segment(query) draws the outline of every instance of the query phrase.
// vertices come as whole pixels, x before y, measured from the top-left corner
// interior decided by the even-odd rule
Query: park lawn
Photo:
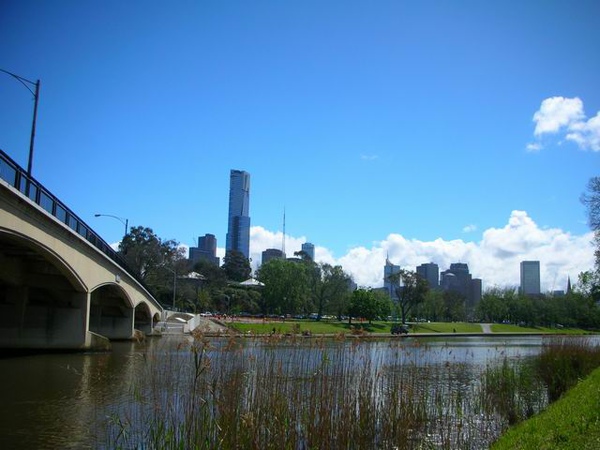
[[[562,398],[550,405],[546,410],[524,422],[511,428],[492,446],[492,450],[535,449],[544,450],[588,450],[600,448],[600,367],[588,377],[566,393]]]
[[[336,321],[316,321],[300,320],[296,321],[289,320],[285,321],[273,321],[261,323],[236,323],[230,324],[230,327],[241,333],[269,334],[274,332],[280,334],[293,333],[296,323],[300,328],[299,333],[307,331],[313,334],[323,334],[350,333],[353,328],[363,328],[366,332],[374,334],[388,334],[391,330],[392,322],[378,321],[373,321],[373,323],[353,321],[351,326],[347,321],[340,322]],[[409,326],[410,334],[417,333],[481,333],[482,329],[479,324],[462,322],[452,323],[437,322],[433,323],[416,323]]]
[[[320,321],[300,320],[296,321],[286,320],[285,322],[281,321],[273,321],[261,323],[237,323],[235,322],[227,325],[241,333],[270,334],[274,332],[280,334],[294,333],[295,326],[299,326],[299,332],[309,332],[312,334],[326,334],[349,333],[353,330],[350,328],[363,328],[366,332],[373,333],[389,333],[391,324],[386,322],[373,322],[371,325],[366,322],[353,322],[351,326],[347,321]]]
[[[428,323],[422,322],[420,323],[415,323],[410,325],[410,333],[481,333],[482,331],[481,325],[477,323],[459,322],[436,322]]]
[[[529,327],[521,326],[513,324],[492,324],[490,328],[492,332],[497,333],[501,332],[520,333],[540,333],[563,334],[586,334],[585,330],[570,328],[560,328],[538,327]]]

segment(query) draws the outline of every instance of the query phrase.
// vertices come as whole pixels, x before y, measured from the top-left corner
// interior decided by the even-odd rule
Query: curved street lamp
[[[39,96],[40,82],[39,78],[36,82],[32,81],[0,68],[0,72],[5,73],[19,81],[34,97],[34,106],[32,126],[30,140],[30,145],[27,172],[28,177],[31,177],[33,157],[37,112]],[[35,86],[35,91],[30,87],[31,86]]]
[[[124,224],[125,228],[125,232],[124,236],[126,236],[128,233],[128,219],[122,218],[114,215],[106,214],[95,214],[95,217],[108,217],[113,218],[120,221],[120,222]]]

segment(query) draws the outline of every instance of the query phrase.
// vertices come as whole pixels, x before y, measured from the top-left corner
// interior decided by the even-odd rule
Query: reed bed
[[[420,344],[395,341],[377,345],[341,336],[335,340],[311,339],[277,336],[247,340],[237,338],[209,340],[199,334],[191,342],[176,349],[157,352],[145,356],[143,368],[129,402],[114,409],[109,425],[107,440],[109,448],[164,449],[448,449],[486,449],[513,420],[510,416],[519,410],[518,420],[529,415],[531,403],[534,412],[545,406],[545,401],[535,404],[542,392],[516,378],[515,368],[508,363],[491,365],[482,372],[473,365],[455,359],[442,347],[433,352]],[[504,406],[501,393],[509,393],[516,403]]]

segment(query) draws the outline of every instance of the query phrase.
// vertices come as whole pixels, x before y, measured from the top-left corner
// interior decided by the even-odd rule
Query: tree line
[[[264,285],[259,288],[242,287],[239,283],[251,277],[250,262],[240,252],[228,251],[221,267],[206,261],[201,261],[192,266],[177,241],[160,239],[150,227],[132,227],[119,245],[119,252],[131,270],[137,274],[163,306],[192,312],[213,311],[230,314],[303,315],[314,313],[318,316],[359,317],[370,320],[395,315],[403,322],[416,320],[449,321],[507,322],[532,326],[575,326],[585,328],[600,328],[600,177],[593,177],[581,199],[587,210],[590,227],[594,233],[595,255],[595,267],[580,275],[575,289],[563,296],[521,296],[515,288],[494,288],[486,290],[480,302],[473,308],[467,308],[464,297],[454,291],[429,290],[425,281],[412,271],[403,270],[389,278],[395,287],[395,302],[391,301],[388,293],[377,289],[364,288],[354,289],[352,279],[340,266],[314,262],[303,252],[297,252],[294,259],[273,259],[262,265],[254,275]],[[198,277],[189,277],[190,272],[198,273]]]

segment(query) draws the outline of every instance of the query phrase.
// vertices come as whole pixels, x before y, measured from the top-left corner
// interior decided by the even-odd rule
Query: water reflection
[[[110,353],[53,354],[1,359],[0,364],[0,396],[3,404],[0,410],[0,449],[106,448],[109,433],[114,433],[114,422],[127,414],[143,414],[143,410],[129,408],[132,397],[146,396],[145,403],[149,405],[172,401],[188,394],[191,373],[188,369],[193,362],[188,352],[181,350],[182,341],[189,343],[189,338],[164,337],[143,343],[115,343]],[[213,370],[223,370],[259,358],[267,364],[279,364],[283,372],[296,373],[309,390],[310,374],[301,374],[299,370],[323,370],[324,361],[333,366],[343,363],[337,358],[343,358],[347,370],[369,363],[373,375],[392,367],[412,366],[417,377],[437,377],[433,382],[442,387],[430,401],[445,404],[450,400],[460,403],[477,385],[480,374],[487,364],[505,357],[510,359],[525,358],[540,352],[542,338],[533,337],[480,337],[453,339],[448,341],[408,339],[397,341],[384,340],[365,343],[326,341],[310,346],[300,343],[272,344],[255,341],[244,343],[229,352],[215,350]],[[153,392],[139,390],[140,377],[147,376],[149,368],[153,374]],[[259,383],[256,371],[248,370],[245,374],[249,392]],[[225,349],[231,342],[217,339],[210,342],[217,349]],[[424,431],[432,443],[436,441],[435,433],[445,432],[439,428],[435,432],[430,428]],[[429,371],[433,365],[444,370]],[[450,434],[452,427],[447,427],[444,431]],[[482,429],[479,423],[475,429]]]

